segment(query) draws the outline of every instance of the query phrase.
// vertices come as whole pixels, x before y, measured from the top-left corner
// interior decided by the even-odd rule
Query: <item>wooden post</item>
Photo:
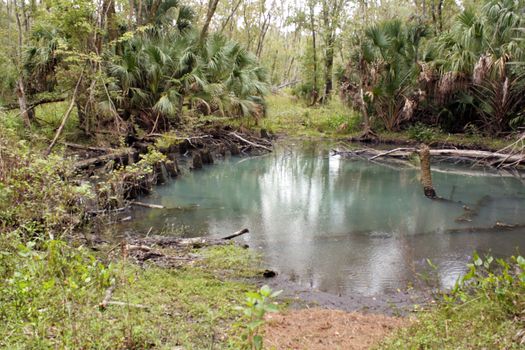
[[[430,164],[430,148],[426,145],[422,143],[419,153],[421,169],[421,182],[423,186],[424,193],[427,198],[434,199],[437,197],[436,193],[433,187],[432,182]]]

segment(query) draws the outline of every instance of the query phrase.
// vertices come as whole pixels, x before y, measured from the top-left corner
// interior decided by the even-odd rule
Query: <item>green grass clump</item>
[[[525,319],[523,313],[525,306],[525,260],[521,257],[511,258],[509,262],[500,259],[496,261],[490,257],[483,261],[476,255],[473,262],[470,266],[470,271],[457,285],[450,294],[445,295],[442,301],[436,306],[419,314],[417,320],[409,327],[400,331],[381,345],[379,349],[523,349],[525,345]]]
[[[261,126],[274,133],[284,133],[291,136],[309,136],[316,137],[329,136],[338,137],[357,131],[359,127],[360,119],[356,112],[344,106],[339,99],[334,97],[327,104],[314,107],[309,107],[302,101],[295,101],[287,95],[272,95],[267,97],[268,111],[267,117],[261,121]]]

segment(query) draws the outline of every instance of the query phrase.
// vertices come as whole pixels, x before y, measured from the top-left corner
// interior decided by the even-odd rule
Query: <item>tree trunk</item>
[[[239,0],[234,6],[232,10],[229,15],[225,21],[222,25],[220,31],[222,33],[228,24],[232,19],[242,2],[242,0]]]
[[[205,22],[201,31],[200,38],[200,43],[203,44],[208,32],[209,26],[210,24],[217,7],[219,0],[209,0],[208,4],[207,13],[206,17]]]
[[[439,32],[442,32],[443,30],[443,21],[442,16],[443,0],[439,0],[438,5],[438,10],[437,8],[438,14],[438,20]]]
[[[328,100],[333,87],[333,78],[332,80],[334,58],[333,37],[328,40],[326,51],[325,62],[325,89],[322,101],[325,104]]]
[[[20,115],[23,117],[24,123],[28,129],[31,125],[31,122],[34,116],[32,108],[28,106],[27,97],[25,93],[24,82],[22,77],[20,76],[17,83],[17,94],[20,111]]]
[[[313,59],[313,82],[312,97],[312,101],[311,105],[315,105],[317,101],[318,92],[317,91],[317,69],[318,71],[317,64],[317,60],[316,37],[315,22],[314,15],[315,17],[314,11],[314,7],[312,3],[310,6],[310,22],[312,37]]]
[[[106,21],[108,36],[108,41],[110,42],[118,38],[118,29],[116,21],[115,12],[115,1],[113,0],[107,0],[107,8],[105,9],[106,13]]]
[[[421,169],[421,182],[423,186],[424,193],[427,198],[434,199],[437,197],[432,182],[430,164],[430,148],[426,145],[422,143],[419,153]]]

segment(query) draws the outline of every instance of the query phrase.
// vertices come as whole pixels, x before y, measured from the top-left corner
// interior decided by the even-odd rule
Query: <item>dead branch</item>
[[[232,132],[229,134],[237,138],[243,142],[257,148],[261,148],[266,150],[270,152],[272,152],[272,149],[268,147],[252,142],[247,140],[234,132]]]
[[[115,289],[116,285],[111,285],[106,291],[105,296],[103,300],[99,305],[99,308],[103,310],[106,309],[106,308],[112,297],[112,295]]]
[[[141,304],[136,304],[128,303],[117,301],[110,301],[106,304],[108,305],[123,306],[127,307],[131,307],[143,309],[149,309],[149,307]]]
[[[72,96],[71,101],[67,110],[63,117],[62,121],[59,127],[56,132],[55,136],[51,143],[47,149],[44,153],[46,156],[49,155],[52,149],[56,143],[65,126],[66,123],[75,105],[76,97],[80,84],[83,78],[83,73],[82,73],[79,78],[76,84],[75,89]]]
[[[242,235],[249,232],[250,231],[246,228],[229,235],[220,239],[225,240],[229,240]]]

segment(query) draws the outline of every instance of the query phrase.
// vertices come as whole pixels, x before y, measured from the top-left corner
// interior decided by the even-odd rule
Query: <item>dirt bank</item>
[[[349,313],[344,311],[313,308],[314,309],[291,310],[284,313],[267,315],[264,340],[267,348],[284,349],[332,350],[341,349],[348,350],[359,349],[368,349],[375,345],[398,328],[408,325],[411,321],[407,319],[373,314]]]

